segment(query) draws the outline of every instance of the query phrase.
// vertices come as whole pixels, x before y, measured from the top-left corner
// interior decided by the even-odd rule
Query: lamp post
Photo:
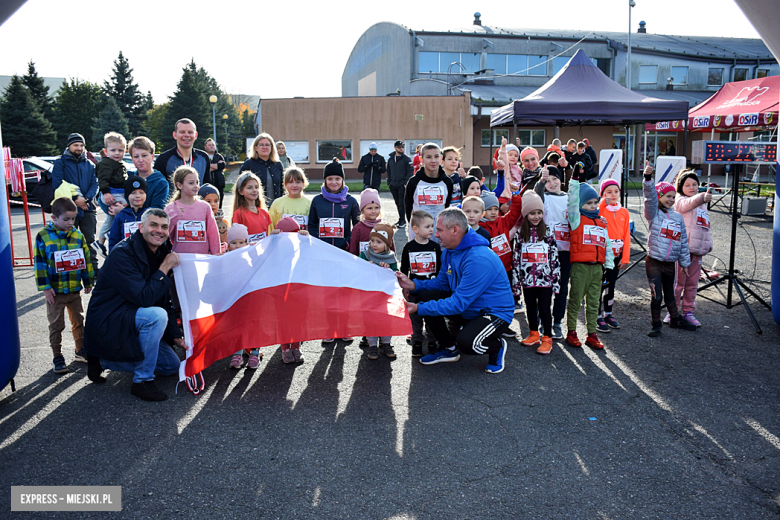
[[[634,0],[629,0],[629,16],[628,20],[629,22],[628,31],[627,60],[626,88],[631,90],[631,33],[632,29],[631,20],[631,10],[636,4]]]
[[[212,104],[212,108],[213,128],[213,138],[216,146],[217,142],[217,139],[215,113],[215,107],[217,100],[218,99],[216,95],[211,95],[209,99],[209,100]]]
[[[225,126],[226,140],[225,153],[229,155],[228,138],[228,116],[227,114],[223,114],[222,119],[224,120]]]

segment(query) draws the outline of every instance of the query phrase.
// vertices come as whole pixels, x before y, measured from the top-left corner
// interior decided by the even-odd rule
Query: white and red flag
[[[173,270],[182,313],[182,323],[188,352],[180,370],[180,380],[195,375],[216,361],[243,349],[312,340],[361,336],[405,336],[411,333],[411,324],[404,304],[402,292],[392,271],[375,265],[317,239],[292,233],[280,233],[261,240],[258,244],[216,256],[180,253],[180,265]]]

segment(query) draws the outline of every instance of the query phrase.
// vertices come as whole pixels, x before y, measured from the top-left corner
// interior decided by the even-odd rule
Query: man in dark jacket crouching
[[[170,294],[172,283],[167,274],[179,263],[178,254],[170,252],[167,242],[169,235],[169,218],[162,209],[150,208],[144,212],[137,231],[112,249],[101,270],[98,283],[92,294],[86,318],[84,345],[89,355],[88,377],[97,384],[107,381],[101,375],[102,370],[133,372],[132,394],[144,400],[159,401],[167,399],[167,395],[154,384],[154,375],[175,375],[180,365],[179,357],[170,346],[171,342],[184,349],[184,342],[172,308]]]

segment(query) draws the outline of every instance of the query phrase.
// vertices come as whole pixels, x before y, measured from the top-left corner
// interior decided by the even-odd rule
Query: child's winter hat
[[[469,175],[460,180],[460,184],[461,192],[465,195],[469,188],[473,183],[480,183],[480,180],[473,176]]]
[[[602,197],[604,192],[604,190],[609,186],[613,186],[611,185],[617,186],[620,190],[620,186],[618,182],[614,179],[609,178],[611,179],[606,179],[601,182],[599,192]]]
[[[687,179],[692,179],[696,181],[697,185],[701,184],[700,183],[699,179],[694,170],[683,170],[679,175],[676,182],[676,191],[682,195],[684,194],[682,189]]]
[[[129,195],[134,191],[138,189],[142,190],[148,194],[148,188],[146,180],[142,177],[138,176],[131,176],[125,181],[124,188],[124,192],[125,200],[129,202]]]
[[[507,153],[512,150],[513,150],[519,154],[520,154],[520,150],[519,149],[516,145],[512,144],[507,144],[506,148],[507,152]]]
[[[544,203],[539,195],[532,190],[528,190],[522,197],[522,207],[521,212],[524,219],[531,211],[538,210],[544,211]]]
[[[324,167],[323,172],[323,179],[324,179],[330,176],[339,176],[343,179],[345,178],[344,169],[342,165],[337,158],[333,158],[333,160]]]
[[[579,201],[581,205],[592,199],[598,199],[599,197],[594,188],[590,184],[586,182],[579,183]]]
[[[275,229],[278,229],[282,232],[296,232],[300,231],[300,225],[296,220],[291,217],[284,217],[276,224]]]
[[[558,178],[563,184],[564,180],[563,172],[558,168],[557,167],[548,165],[547,167],[549,175]]]
[[[219,193],[218,189],[214,186],[208,183],[201,186],[198,192],[198,196],[202,198],[210,194],[216,194],[219,201]]]
[[[659,198],[663,197],[666,194],[670,192],[674,192],[675,188],[671,184],[667,182],[660,182],[656,184],[656,189],[658,197]]]
[[[485,204],[485,210],[486,210],[492,207],[499,207],[499,201],[497,197],[493,192],[487,191],[483,191],[481,195],[482,200]]]
[[[384,223],[379,223],[374,226],[369,236],[369,239],[374,237],[382,240],[386,244],[388,252],[392,248],[394,231],[392,226]]]
[[[227,234],[226,240],[229,245],[233,240],[238,240],[242,239],[248,242],[249,238],[247,226],[237,223],[233,223],[229,228]]]
[[[359,207],[361,212],[366,205],[373,203],[377,204],[381,206],[379,195],[377,190],[372,188],[366,188],[361,194]]]

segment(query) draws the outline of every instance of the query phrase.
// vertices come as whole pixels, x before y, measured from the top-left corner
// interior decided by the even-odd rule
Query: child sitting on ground
[[[109,236],[109,252],[120,242],[129,237],[137,230],[143,213],[148,191],[148,187],[145,179],[139,176],[132,176],[125,182],[124,197],[128,202],[128,207],[126,207],[118,214],[114,218]]]
[[[369,247],[364,251],[360,253],[360,258],[367,260],[381,267],[390,269],[393,271],[398,271],[397,262],[395,255],[391,248],[391,244],[393,244],[393,227],[387,224],[379,223],[374,226],[370,234]],[[368,359],[373,360],[378,359],[378,352],[381,342],[381,347],[387,357],[395,359],[396,355],[391,344],[391,337],[368,337],[368,346],[367,355]]]
[[[197,198],[199,187],[199,178],[198,173],[193,167],[181,166],[174,171],[173,180],[176,191],[170,202],[165,209],[170,219],[170,237],[173,252],[217,255],[221,253],[219,234],[210,204]]]
[[[232,225],[238,223],[246,226],[249,234],[248,242],[251,247],[264,238],[274,227],[266,205],[266,199],[261,181],[252,171],[244,171],[238,178],[234,187],[234,196],[231,220]]]
[[[604,271],[602,287],[602,296],[599,303],[599,316],[596,327],[598,332],[609,333],[611,329],[619,329],[620,325],[612,314],[612,310],[616,283],[620,270],[626,268],[630,263],[631,236],[630,229],[630,216],[628,210],[620,205],[620,185],[613,179],[607,179],[601,182],[600,191],[602,198],[599,207],[599,215],[607,220],[607,230],[615,260],[615,267]]]
[[[59,374],[68,372],[62,352],[62,332],[65,328],[64,311],[68,310],[75,346],[75,360],[87,363],[87,354],[82,351],[84,331],[84,312],[80,292],[83,286],[86,295],[91,292],[95,277],[90,257],[90,250],[83,234],[74,227],[77,214],[77,206],[70,198],[63,197],[54,200],[52,204],[52,220],[37,234],[35,242],[35,276],[38,290],[44,292],[49,328],[49,340],[53,355],[53,372]]]
[[[302,169],[295,167],[289,167],[284,171],[283,178],[283,183],[286,194],[282,197],[274,200],[269,211],[274,227],[283,218],[290,217],[297,221],[301,229],[306,230],[308,225],[308,218],[311,206],[311,202],[307,197],[303,196],[304,189],[308,186],[309,182],[307,177]]]
[[[110,231],[115,214],[119,212],[119,208],[114,209],[113,214],[109,211],[109,207],[116,205],[126,206],[127,202],[124,196],[124,184],[127,179],[127,169],[123,159],[126,148],[126,138],[117,132],[110,132],[104,135],[104,147],[103,152],[104,156],[97,164],[95,170],[99,188],[98,203],[107,216],[98,234],[98,240],[94,244],[105,258],[107,251],[105,243]]]

